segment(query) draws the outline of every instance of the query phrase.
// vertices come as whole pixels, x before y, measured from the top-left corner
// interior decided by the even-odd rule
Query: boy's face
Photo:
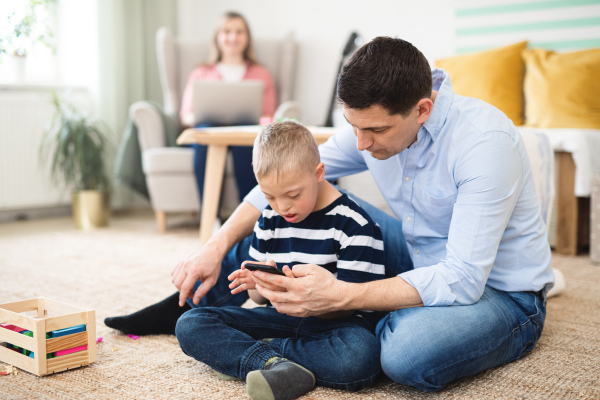
[[[321,162],[312,173],[305,170],[299,169],[278,175],[275,171],[268,174],[257,180],[271,207],[276,212],[288,222],[293,223],[297,223],[305,219],[314,209],[317,202],[318,194],[318,183],[324,180],[324,166]]]

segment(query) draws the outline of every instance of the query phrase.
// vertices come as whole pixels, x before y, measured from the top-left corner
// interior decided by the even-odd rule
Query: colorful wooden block
[[[0,327],[14,331],[20,333],[26,330],[26,329],[10,324],[0,324]]]
[[[75,326],[63,329],[51,331],[51,337],[54,338],[64,336],[71,334],[83,332],[86,330],[86,326],[87,325],[83,324],[81,325]]]
[[[84,346],[79,346],[74,348],[58,351],[53,354],[56,356],[60,356],[78,352],[82,351],[87,350],[87,345],[82,345]]]

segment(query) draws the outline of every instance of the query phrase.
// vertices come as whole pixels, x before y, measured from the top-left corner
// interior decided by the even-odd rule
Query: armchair
[[[130,117],[136,125],[142,154],[142,165],[152,207],[155,213],[160,232],[165,233],[167,225],[167,213],[178,212],[199,212],[200,202],[193,169],[193,150],[189,148],[167,147],[160,109],[145,100],[132,104],[129,111]],[[193,41],[178,39],[165,27],[158,29],[156,36],[156,46],[160,80],[163,94],[163,116],[177,120],[183,92],[188,75],[198,63],[207,58],[209,47],[208,41]],[[271,72],[275,83],[280,104],[274,115],[275,120],[283,117],[300,119],[300,108],[298,103],[291,100],[293,96],[295,57],[294,35],[290,34],[282,40],[254,40],[256,58]],[[225,198],[230,197],[226,184]],[[226,180],[230,173],[226,170]]]

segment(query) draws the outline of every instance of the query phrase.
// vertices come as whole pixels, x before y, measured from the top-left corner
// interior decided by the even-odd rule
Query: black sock
[[[179,307],[179,292],[176,293],[157,303],[129,315],[117,317],[106,318],[104,321],[105,325],[111,328],[119,330],[126,334],[146,335],[155,334],[175,334],[175,328],[177,321],[182,314],[192,308],[186,303],[183,307]]]

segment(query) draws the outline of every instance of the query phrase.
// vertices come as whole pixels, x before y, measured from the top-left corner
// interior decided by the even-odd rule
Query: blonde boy
[[[246,379],[248,395],[253,399],[292,399],[307,393],[317,384],[338,389],[356,390],[372,385],[379,373],[379,342],[373,332],[381,314],[364,311],[353,311],[302,318],[280,314],[272,306],[250,309],[235,307],[202,307],[186,312],[177,323],[176,333],[183,352],[207,364],[220,374]],[[338,279],[351,282],[363,282],[384,278],[383,244],[380,229],[356,203],[325,180],[325,172],[314,137],[303,125],[294,121],[284,121],[268,125],[256,139],[253,151],[253,169],[260,187],[269,202],[255,226],[250,251],[253,261],[280,267],[287,277],[293,277],[293,266],[299,264],[317,264],[337,274]],[[232,294],[247,290],[255,302],[265,304],[265,299],[257,293],[254,274],[243,266],[230,275]]]

